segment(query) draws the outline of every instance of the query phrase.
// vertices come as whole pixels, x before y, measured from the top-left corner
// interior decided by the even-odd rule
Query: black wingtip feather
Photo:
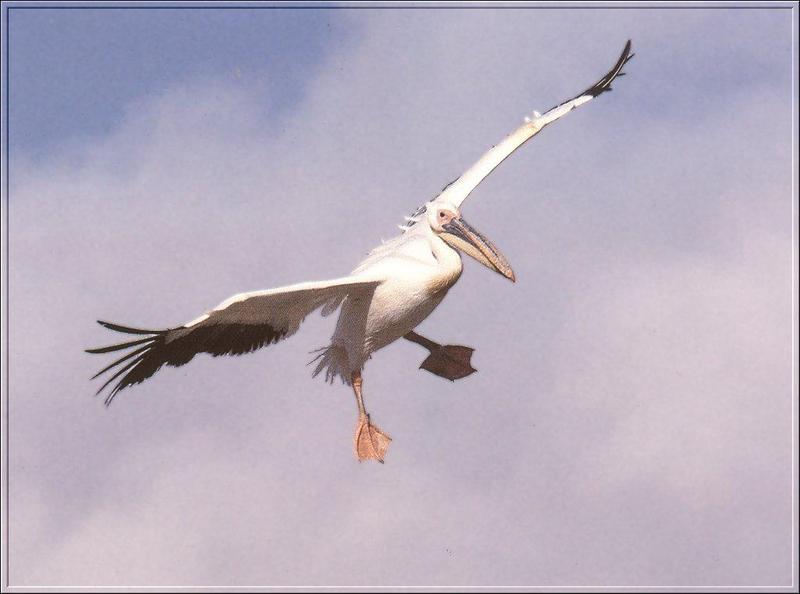
[[[122,367],[113,374],[98,390],[95,395],[99,395],[106,387],[118,377],[142,361],[144,355],[141,355],[135,359]],[[115,386],[114,390],[121,389],[120,386],[124,381],[124,377],[121,382]]]
[[[141,335],[148,335],[143,338],[98,348],[85,349],[85,352],[92,354],[102,354],[131,348],[132,350],[105,367],[90,379],[95,379],[116,367],[121,365],[96,393],[97,396],[115,380],[127,372],[114,387],[106,399],[107,406],[118,392],[129,385],[142,381],[160,368],[161,364],[157,365],[150,373],[141,378],[132,376],[138,365],[144,361],[155,350],[164,344],[166,333],[170,330],[154,330],[129,327],[97,319],[98,324],[108,329],[126,334]]]
[[[114,367],[133,357],[146,351],[151,348],[151,344],[148,344],[143,347],[133,350],[104,368],[89,379],[93,380]]]
[[[120,350],[155,340],[156,336],[146,338],[142,339],[108,346],[90,349],[85,349],[85,352],[92,354],[102,354],[115,351]]]
[[[98,320],[96,322],[104,327],[118,332],[132,334],[163,334],[165,330],[159,330],[141,329],[123,326],[109,322]]]
[[[613,68],[602,78],[594,85],[579,95],[577,96],[588,95],[596,97],[605,92],[611,91],[611,84],[616,77],[624,75],[622,69],[635,54],[631,53],[632,41],[629,39]]]
[[[215,323],[203,323],[189,327],[184,326],[162,330],[145,330],[123,326],[103,321],[97,321],[104,327],[129,334],[147,334],[148,336],[116,345],[86,350],[90,353],[97,354],[131,349],[95,375],[94,380],[107,372],[114,371],[97,392],[102,393],[108,386],[113,385],[106,399],[106,405],[110,404],[118,393],[125,388],[142,382],[155,374],[165,365],[177,367],[187,364],[197,354],[203,352],[213,356],[245,354],[267,345],[277,342],[286,336],[288,330],[274,327],[267,324]]]

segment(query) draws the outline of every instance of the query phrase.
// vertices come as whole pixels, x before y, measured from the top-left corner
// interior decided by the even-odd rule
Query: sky
[[[11,7],[9,22],[9,580],[18,587],[667,587],[786,587],[797,584],[792,513],[794,496],[792,348],[793,158],[792,10],[770,9],[259,10],[49,10]],[[417,369],[427,352],[404,340],[375,353],[364,370],[364,393],[373,421],[394,437],[384,465],[356,462],[351,447],[357,412],[350,388],[310,379],[309,351],[327,344],[336,319],[311,315],[293,338],[245,357],[198,358],[125,391],[106,409],[88,378],[110,361],[82,351],[116,341],[95,319],[146,327],[182,325],[234,293],[346,275],[372,247],[396,233],[403,216],[428,200],[530,114],[571,97],[608,71],[629,37],[637,55],[610,92],[552,125],[500,166],[464,203],[463,216],[499,246],[517,272],[514,284],[468,260],[461,280],[417,331],[439,342],[473,346],[476,373],[454,384]]]

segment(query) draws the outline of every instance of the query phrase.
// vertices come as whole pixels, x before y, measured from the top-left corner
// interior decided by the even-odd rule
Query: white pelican
[[[114,369],[112,376],[98,389],[98,394],[118,378],[105,400],[108,405],[121,390],[153,376],[163,365],[180,366],[188,363],[197,353],[208,353],[213,356],[245,354],[294,334],[306,316],[320,308],[325,316],[341,310],[330,345],[319,350],[313,376],[325,371],[325,379],[332,382],[337,376],[354,390],[359,416],[354,438],[355,453],[359,460],[374,459],[382,462],[391,438],[370,421],[362,396],[362,369],[373,352],[403,337],[420,344],[432,352],[420,367],[453,381],[476,371],[470,366],[471,348],[452,345],[442,346],[412,331],[435,309],[462,274],[461,251],[514,282],[514,271],[499,250],[461,217],[460,206],[474,188],[507,157],[546,126],[611,88],[612,80],[623,75],[622,68],[633,56],[629,39],[614,67],[599,81],[580,94],[541,114],[536,112],[456,180],[445,187],[439,195],[416,210],[402,227],[402,234],[371,251],[349,276],[326,281],[301,283],[273,289],[238,294],[182,326],[161,330],[145,330],[99,321],[105,328],[142,337],[121,344],[86,350],[94,354],[130,349],[127,354],[110,364],[91,379]]]

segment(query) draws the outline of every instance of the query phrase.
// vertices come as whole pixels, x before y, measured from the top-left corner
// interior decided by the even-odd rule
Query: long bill
[[[509,263],[500,251],[485,237],[461,218],[454,218],[442,227],[441,238],[454,248],[463,252],[515,283],[515,275]]]

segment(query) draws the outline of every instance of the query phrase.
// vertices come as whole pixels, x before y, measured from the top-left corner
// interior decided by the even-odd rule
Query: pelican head
[[[509,263],[500,251],[486,238],[463,219],[458,209],[449,205],[431,204],[427,210],[428,214],[428,223],[435,234],[453,248],[470,256],[487,267],[497,272],[515,283],[515,275]]]

